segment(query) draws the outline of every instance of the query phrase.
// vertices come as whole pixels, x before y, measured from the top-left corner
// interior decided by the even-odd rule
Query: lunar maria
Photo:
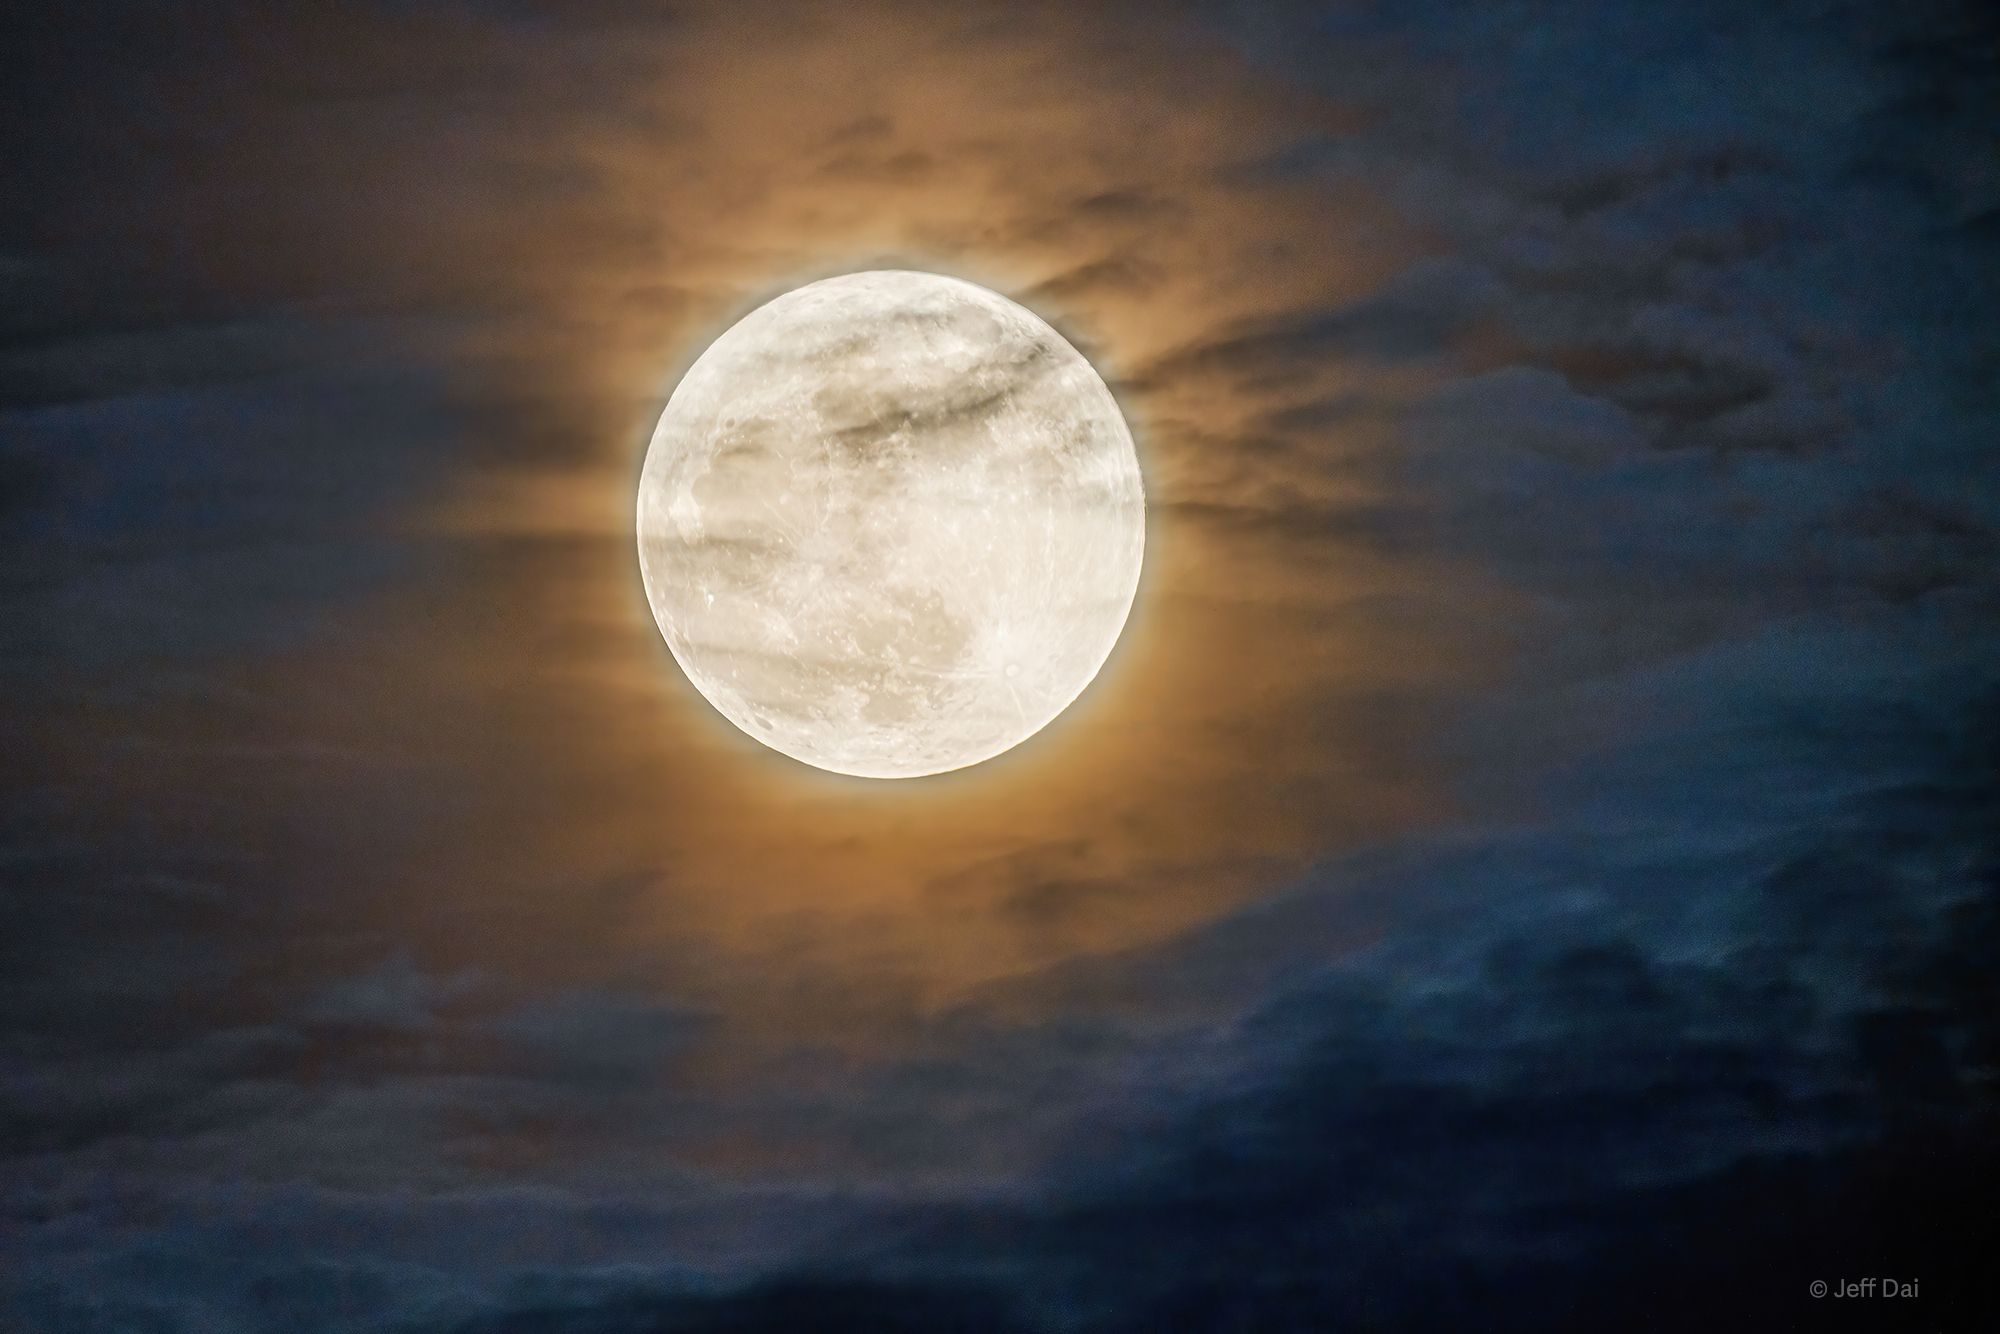
[[[1042,318],[996,293],[954,278],[908,271],[873,271],[831,278],[790,291],[744,316],[702,352],[673,392],[650,443],[638,492],[637,543],[648,603],[673,655],[697,690],[733,725],[769,747],[818,768],[870,778],[910,778],[963,768],[1005,752],[1050,724],[1094,679],[1128,621],[1145,547],[1144,495],[1133,438],[1113,396],[1090,363]]]

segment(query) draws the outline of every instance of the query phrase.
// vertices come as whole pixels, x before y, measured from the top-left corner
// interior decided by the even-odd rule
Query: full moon
[[[970,282],[914,271],[874,271],[834,277],[795,289],[750,312],[703,351],[672,394],[649,446],[638,492],[637,545],[648,604],[675,658],[700,693],[735,726],[767,746],[820,769],[870,778],[912,778],[990,760],[1038,732],[1075,700],[1098,673],[1125,625],[1136,591],[1144,544],[1144,496],[1131,432],[1101,376],[1055,329],[1024,307]]]

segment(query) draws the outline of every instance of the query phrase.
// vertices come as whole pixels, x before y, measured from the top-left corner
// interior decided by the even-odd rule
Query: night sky
[[[0,34],[0,1328],[32,1334],[814,1334],[1290,1334],[1294,1331],[1978,1330],[2000,1315],[2000,105],[2000,22],[1947,0],[900,3],[138,0],[9,7]],[[1043,733],[986,765],[909,783],[837,778],[765,750],[720,719],[675,667],[640,590],[632,504],[647,437],[680,373],[735,318],[804,281],[885,266],[964,276],[1034,308],[1092,359],[1126,410],[1147,482],[1147,559],[1130,625],[1096,683]]]

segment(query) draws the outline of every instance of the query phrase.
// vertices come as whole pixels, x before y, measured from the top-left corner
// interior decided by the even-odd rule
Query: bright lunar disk
[[[763,305],[722,334],[691,367],[664,409],[647,454],[638,496],[638,549],[649,605],[674,656],[701,693],[736,726],[770,747],[819,768],[866,777],[905,778],[958,769],[996,756],[1040,730],[1078,696],[1100,669],[1124,626],[1136,591],[1144,539],[1144,500],[1133,440],[1112,395],[1086,359],[1036,314],[984,288],[939,275],[881,270],[815,281]]]

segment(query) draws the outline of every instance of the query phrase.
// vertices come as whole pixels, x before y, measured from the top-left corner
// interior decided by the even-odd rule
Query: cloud
[[[571,993],[524,1006],[492,1018],[485,1031],[519,1048],[521,1053],[509,1066],[525,1077],[606,1089],[650,1083],[672,1067],[673,1058],[705,1028],[703,1017],[643,996],[623,996],[609,992]]]
[[[646,1294],[518,1311],[461,1326],[462,1334],[533,1334],[537,1331],[589,1331],[594,1334],[746,1334],[750,1331],[782,1329],[807,1334],[844,1334],[848,1331],[920,1334],[949,1330],[961,1334],[1006,1334],[1031,1328],[1011,1315],[1004,1297],[974,1287],[918,1282],[877,1282],[840,1278],[800,1277],[769,1281],[724,1294],[672,1296]]]
[[[437,1009],[479,986],[476,974],[437,979],[422,972],[406,951],[384,962],[379,968],[335,982],[307,1005],[301,1016],[306,1022],[363,1028],[420,1031],[438,1022]]]
[[[1955,1314],[1992,1176],[1994,337],[1987,21],[1948,6],[1117,7],[381,5],[232,13],[172,5],[64,14],[17,34],[0,142],[21,183],[0,205],[0,607],[8,626],[0,871],[4,1312],[29,1329],[581,1329],[1570,1327],[1718,1325],[1794,1321],[1804,1281],[1894,1262],[1935,1277],[1924,1310]],[[631,468],[677,367],[758,299],[833,269],[899,263],[956,270],[1034,303],[1102,367],[1141,436],[1154,522],[1142,603],[1108,672],[1055,729],[990,767],[896,796],[799,775],[718,724],[676,677],[633,589]]]

